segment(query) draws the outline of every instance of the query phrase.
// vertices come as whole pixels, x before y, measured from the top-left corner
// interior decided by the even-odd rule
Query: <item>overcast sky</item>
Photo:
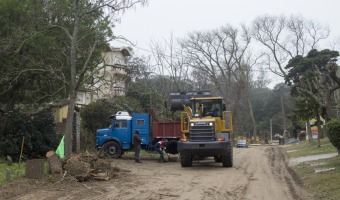
[[[121,23],[116,24],[114,31],[114,35],[121,35],[138,45],[133,50],[138,55],[147,54],[149,49],[150,40],[160,41],[170,37],[171,33],[177,38],[183,37],[188,33],[197,30],[208,30],[220,27],[227,24],[235,25],[236,26],[242,23],[250,24],[257,16],[268,14],[269,15],[284,15],[289,16],[293,14],[302,16],[307,19],[317,20],[324,25],[329,25],[332,30],[332,37],[340,36],[340,0],[246,0],[179,0],[149,0],[149,4],[145,7],[138,6],[135,10],[129,10],[121,17]],[[112,43],[116,46],[126,46],[125,44],[119,43]]]

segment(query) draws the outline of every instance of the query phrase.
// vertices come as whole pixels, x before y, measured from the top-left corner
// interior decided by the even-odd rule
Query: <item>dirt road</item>
[[[182,168],[178,162],[164,163],[158,163],[154,160],[149,160],[145,161],[141,164],[135,163],[131,160],[120,159],[116,161],[117,165],[121,168],[131,170],[131,172],[120,173],[117,178],[110,181],[100,182],[70,183],[70,182],[47,184],[32,181],[27,184],[16,183],[11,186],[1,189],[0,198],[12,199],[57,199],[61,200],[78,199],[104,199],[131,200],[135,199],[142,200],[174,199],[185,200],[210,200],[236,199],[271,200],[273,199],[278,200],[314,199],[301,186],[289,171],[285,157],[278,146],[251,146],[250,148],[242,149],[234,148],[234,167],[230,168],[225,168],[221,167],[221,163],[215,163],[213,159],[206,159],[193,162],[193,167],[187,168]],[[27,188],[29,184],[31,189]]]

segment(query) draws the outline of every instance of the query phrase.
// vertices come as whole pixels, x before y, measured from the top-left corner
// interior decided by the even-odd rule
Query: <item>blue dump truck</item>
[[[102,129],[97,130],[96,139],[97,137],[96,149],[99,150],[99,156],[102,156],[115,158],[119,158],[124,152],[133,148],[133,135],[136,130],[140,131],[139,135],[142,140],[142,148],[148,150],[152,150],[154,144],[160,140],[165,139],[169,140],[167,147],[169,149],[169,153],[173,154],[177,154],[177,142],[182,136],[182,134],[180,126],[180,122],[160,122],[156,120],[152,120],[149,114],[145,113],[141,114],[133,114],[130,116],[128,112],[120,111],[113,115],[110,116],[111,120],[110,126],[108,128]]]

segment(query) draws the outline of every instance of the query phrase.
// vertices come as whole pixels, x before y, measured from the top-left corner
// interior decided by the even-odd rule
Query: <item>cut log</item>
[[[45,175],[44,165],[45,163],[45,159],[30,159],[32,160],[27,160],[26,163],[25,174],[26,178],[33,179],[40,179],[44,177]]]
[[[59,156],[53,151],[48,151],[46,154],[47,160],[49,164],[49,166],[50,172],[54,181],[58,181],[62,179],[63,175],[62,162]]]

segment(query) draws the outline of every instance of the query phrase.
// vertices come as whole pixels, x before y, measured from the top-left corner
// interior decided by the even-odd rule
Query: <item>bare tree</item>
[[[254,81],[254,87],[257,88],[266,88],[268,84],[270,84],[271,81],[268,78],[268,74],[265,69],[261,66],[257,69],[258,73],[257,80]]]
[[[234,111],[234,116],[240,115],[240,109],[235,109],[247,104],[248,112],[251,116],[253,124],[254,130],[256,133],[256,122],[252,110],[249,92],[252,78],[251,68],[257,63],[257,59],[251,54],[250,47],[251,37],[248,29],[244,24],[239,28],[228,25],[215,30],[203,32],[195,32],[188,35],[188,37],[179,42],[184,50],[184,55],[189,66],[204,76],[208,78],[214,90],[223,97],[228,108]]]
[[[183,55],[182,57],[183,49],[178,45],[172,33],[169,38],[163,40],[163,43],[151,41],[151,46],[153,58],[156,63],[156,71],[161,75],[169,75],[172,81],[172,85],[171,87],[173,91],[182,91],[186,90],[186,86],[181,83],[187,82],[189,79],[188,73],[189,69],[185,62]]]
[[[317,48],[318,44],[329,36],[330,30],[328,26],[323,26],[315,21],[309,20],[309,21],[300,16],[292,16],[288,18],[284,16],[271,16],[267,15],[256,18],[253,23],[252,32],[252,36],[264,47],[265,59],[265,63],[274,74],[284,77],[286,77],[287,73],[284,68],[290,58],[291,59],[299,54],[303,56],[312,49]]]

